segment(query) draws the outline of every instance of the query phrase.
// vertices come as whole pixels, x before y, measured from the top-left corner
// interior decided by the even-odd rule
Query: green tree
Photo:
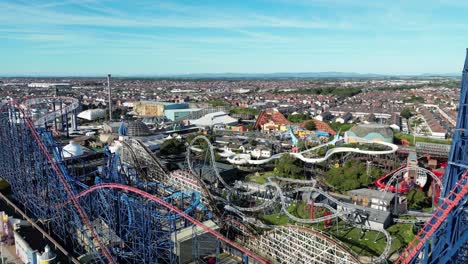
[[[297,179],[302,178],[302,162],[291,155],[283,155],[280,159],[276,161],[275,168],[275,172],[279,174],[279,176]]]
[[[212,100],[207,103],[214,107],[221,106],[229,106],[229,103],[221,100]]]
[[[366,165],[362,162],[354,160],[345,162],[343,166],[339,167],[333,167],[325,173],[325,178],[328,183],[333,186],[337,191],[344,192],[354,189],[362,187],[366,187],[373,182],[373,180],[381,174],[380,170],[376,168],[371,168],[369,176]]]
[[[260,110],[252,108],[247,108],[237,107],[230,110],[231,115],[232,114],[241,114],[258,115],[260,112]]]
[[[423,191],[418,188],[414,188],[410,190],[407,195],[407,199],[409,207],[415,209],[421,209],[429,205],[428,200],[426,195]]]
[[[292,114],[294,115],[290,115],[287,117],[288,121],[289,121],[293,123],[300,123],[306,120],[310,119],[310,116],[306,114]]]
[[[306,124],[305,122],[304,128],[307,130],[311,131],[316,130],[316,125],[314,121],[312,119],[310,122],[309,120]]]
[[[401,111],[400,116],[404,118],[408,119],[413,116],[413,114],[410,108],[406,107],[408,108],[405,108]]]
[[[162,142],[164,143],[161,144],[160,151],[161,155],[176,155],[182,153],[186,151],[185,142],[182,140],[174,138]]]

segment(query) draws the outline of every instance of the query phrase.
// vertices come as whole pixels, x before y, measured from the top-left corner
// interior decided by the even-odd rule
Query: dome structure
[[[371,141],[380,141],[384,142],[393,143],[393,131],[390,127],[386,125],[370,124],[360,124],[353,127],[345,133],[345,140],[350,143],[358,141],[360,139],[365,139]]]
[[[131,136],[135,137],[142,136],[147,136],[151,134],[151,132],[147,126],[146,124],[139,120],[135,121],[133,121],[128,123],[127,130],[127,136]]]
[[[77,143],[72,140],[71,140],[68,145],[64,146],[62,150],[62,156],[65,158],[75,157],[80,156],[84,154],[84,152],[81,146]]]

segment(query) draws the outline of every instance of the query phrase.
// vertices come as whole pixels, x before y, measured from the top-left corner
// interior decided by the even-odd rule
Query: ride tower
[[[445,230],[441,230],[440,236],[436,236],[429,256],[428,249],[429,245],[425,245],[425,256],[429,263],[468,263],[468,211],[467,203],[468,198],[465,194],[452,213],[447,216]],[[462,75],[461,88],[456,128],[454,132],[452,144],[449,157],[449,161],[443,179],[444,190],[443,197],[448,197],[456,185],[461,181],[465,189],[468,184],[462,177],[468,169],[468,48]]]
[[[395,263],[468,263],[468,206],[467,208],[468,192],[468,50],[462,74],[461,90],[459,104],[457,122],[454,134],[447,167],[443,179],[443,190],[439,204],[437,209],[408,246]]]

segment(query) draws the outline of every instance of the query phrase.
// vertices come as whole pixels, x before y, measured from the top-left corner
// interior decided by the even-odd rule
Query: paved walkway
[[[20,259],[16,254],[15,247],[14,245],[2,245],[1,252],[1,256],[0,263],[3,264],[19,264],[23,263]]]

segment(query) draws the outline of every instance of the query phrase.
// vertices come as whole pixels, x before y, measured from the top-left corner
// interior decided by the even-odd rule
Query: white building
[[[190,120],[190,123],[196,126],[201,127],[212,127],[216,125],[218,127],[222,127],[230,125],[238,124],[238,120],[221,111],[221,112],[210,113],[198,119],[192,120]]]
[[[271,149],[265,148],[267,147],[260,146],[258,147],[257,147],[253,150],[252,150],[250,154],[253,158],[260,159],[264,159],[269,158],[272,156],[272,152]]]
[[[88,109],[78,114],[77,117],[83,119],[90,121],[92,121],[100,119],[105,117],[106,115],[106,110],[102,109]]]

